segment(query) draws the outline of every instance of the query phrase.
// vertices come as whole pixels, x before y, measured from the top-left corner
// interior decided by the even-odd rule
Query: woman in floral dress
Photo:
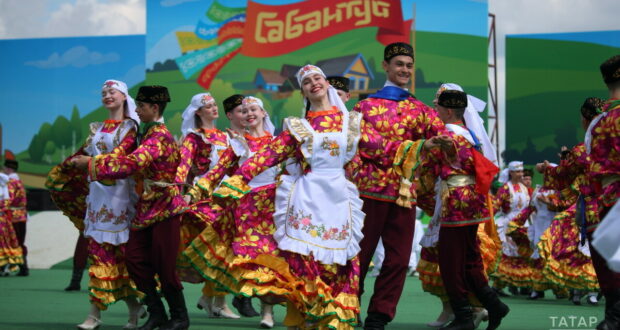
[[[88,241],[88,248],[90,264],[89,296],[91,304],[90,312],[84,322],[77,327],[81,329],[95,329],[102,323],[100,319],[101,311],[119,300],[125,300],[129,310],[129,320],[125,328],[129,329],[136,328],[138,317],[144,316],[146,312],[137,300],[140,296],[128,274],[124,259],[124,249],[129,236],[129,226],[135,214],[135,204],[138,199],[133,179],[90,181],[88,173],[73,166],[70,160],[77,155],[95,156],[102,154],[115,154],[122,155],[130,153],[136,148],[136,141],[138,120],[133,99],[129,96],[126,83],[115,80],[107,80],[103,85],[101,94],[103,106],[108,110],[108,119],[103,122],[91,123],[89,136],[84,144],[76,153],[50,171],[46,185],[51,190],[54,202],[73,222]]]

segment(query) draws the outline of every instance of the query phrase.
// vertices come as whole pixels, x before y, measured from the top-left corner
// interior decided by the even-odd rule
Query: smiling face
[[[204,121],[211,122],[215,120],[219,117],[218,108],[217,104],[215,102],[211,102],[199,108],[196,112],[197,115]]]
[[[117,109],[124,106],[125,102],[127,98],[125,94],[118,90],[114,88],[108,87],[103,88],[101,93],[102,99],[102,103],[106,109]]]
[[[250,128],[257,128],[262,127],[263,123],[263,119],[265,118],[266,114],[264,110],[260,106],[256,104],[251,104],[244,106],[246,112],[243,119],[244,125]]]
[[[324,76],[319,73],[316,73],[308,75],[302,81],[301,87],[303,96],[308,98],[311,102],[319,100],[327,96],[327,92],[329,85],[327,81]]]
[[[382,63],[383,68],[387,75],[388,80],[400,87],[405,88],[409,82],[413,73],[413,65],[414,63],[413,58],[404,55],[400,55],[392,58],[388,62],[384,61]]]

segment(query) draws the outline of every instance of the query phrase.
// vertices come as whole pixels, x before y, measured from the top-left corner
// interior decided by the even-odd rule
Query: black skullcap
[[[413,60],[414,56],[414,51],[412,46],[406,43],[401,42],[398,42],[387,45],[384,50],[384,59],[387,63],[391,59],[396,56],[402,55],[411,57]]]
[[[620,81],[620,55],[615,55],[604,62],[600,65],[600,69],[603,79],[606,84],[611,84]]]
[[[588,97],[584,102],[580,110],[583,117],[588,120],[592,120],[594,117],[602,112],[601,108],[603,107],[604,103],[602,99],[595,97]]]
[[[343,91],[348,93],[349,91],[349,84],[350,82],[348,78],[340,76],[329,76],[328,78],[327,76],[327,81],[335,88]]]
[[[165,103],[170,102],[170,98],[167,87],[162,86],[152,85],[150,86],[144,86],[140,87],[136,97],[135,101],[150,103]]]
[[[231,111],[236,107],[242,104],[242,102],[244,98],[244,96],[240,94],[235,94],[231,96],[230,96],[223,101],[224,109],[225,109],[225,113],[227,113]]]
[[[6,159],[4,163],[4,166],[8,168],[10,168],[16,171],[18,170],[18,161],[10,159]]]
[[[457,109],[462,108],[466,108],[468,104],[467,98],[467,94],[461,91],[455,90],[445,90],[438,96],[438,105],[448,108]]]

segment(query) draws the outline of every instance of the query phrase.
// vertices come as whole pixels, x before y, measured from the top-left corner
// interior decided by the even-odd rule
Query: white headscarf
[[[190,103],[186,108],[182,114],[182,118],[183,120],[181,128],[183,136],[184,137],[191,131],[189,130],[195,129],[195,114],[198,109],[211,103],[215,103],[215,100],[208,91],[207,93],[203,93],[197,94],[193,96]]]
[[[8,186],[9,178],[6,174],[2,173],[0,173],[0,201],[5,199],[9,199],[9,193]]]
[[[275,131],[275,127],[271,120],[270,119],[268,112],[264,109],[263,101],[261,99],[251,96],[246,96],[242,101],[242,107],[245,107],[254,104],[258,105],[264,112],[265,110],[265,116],[263,120],[264,129],[268,132],[273,135]]]
[[[140,120],[137,114],[136,109],[136,104],[133,98],[129,95],[127,86],[124,82],[117,80],[109,79],[104,82],[102,88],[113,88],[121,92],[126,96],[127,108],[125,111],[124,115],[134,120],[140,125]]]
[[[484,126],[484,122],[478,113],[484,111],[486,104],[487,103],[471,95],[467,94],[468,105],[467,106],[464,113],[464,118],[467,128],[474,132],[481,144],[482,153],[485,157],[496,165],[499,165],[498,161],[496,151],[490,139]],[[457,90],[463,92],[462,86],[452,83],[447,83],[441,85],[437,93],[439,94],[445,90]]]
[[[508,167],[503,169],[500,173],[500,175],[498,179],[499,182],[504,183],[508,182],[510,178],[509,176],[509,172],[512,171],[521,171],[524,169],[522,161],[513,161],[508,164]]]
[[[328,90],[328,99],[331,105],[336,106],[343,114],[343,116],[348,116],[348,111],[345,105],[342,101],[338,94],[336,89],[333,86],[329,85]],[[326,78],[326,76],[320,68],[316,66],[308,64],[304,66],[300,69],[296,75],[300,89],[304,78],[312,74],[319,74]],[[304,109],[307,107],[308,99],[304,97]]]

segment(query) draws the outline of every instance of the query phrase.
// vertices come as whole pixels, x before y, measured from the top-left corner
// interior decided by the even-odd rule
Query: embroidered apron
[[[361,209],[362,203],[356,187],[346,179],[343,167],[356,154],[357,140],[348,147],[349,118],[344,114],[342,132],[319,133],[315,131],[305,119],[300,120],[307,131],[311,133],[312,139],[306,139],[302,144],[302,151],[311,169],[309,173],[299,176],[283,175],[276,194],[276,212],[274,216],[277,230],[274,235],[280,249],[286,250],[306,255],[312,254],[316,260],[324,264],[335,264],[345,265],[347,261],[356,256],[360,250],[359,243],[362,237],[361,230],[364,215]]]
[[[89,193],[86,199],[87,210],[84,225],[84,236],[89,237],[100,243],[106,243],[117,245],[126,243],[129,235],[129,226],[136,213],[135,206],[139,198],[135,190],[135,181],[131,178],[114,180],[94,181],[89,182]],[[100,125],[97,129],[85,150],[88,155],[93,156],[110,153],[118,145],[133,126],[131,122],[126,121],[111,132],[102,132],[103,125],[99,122],[95,125]]]

